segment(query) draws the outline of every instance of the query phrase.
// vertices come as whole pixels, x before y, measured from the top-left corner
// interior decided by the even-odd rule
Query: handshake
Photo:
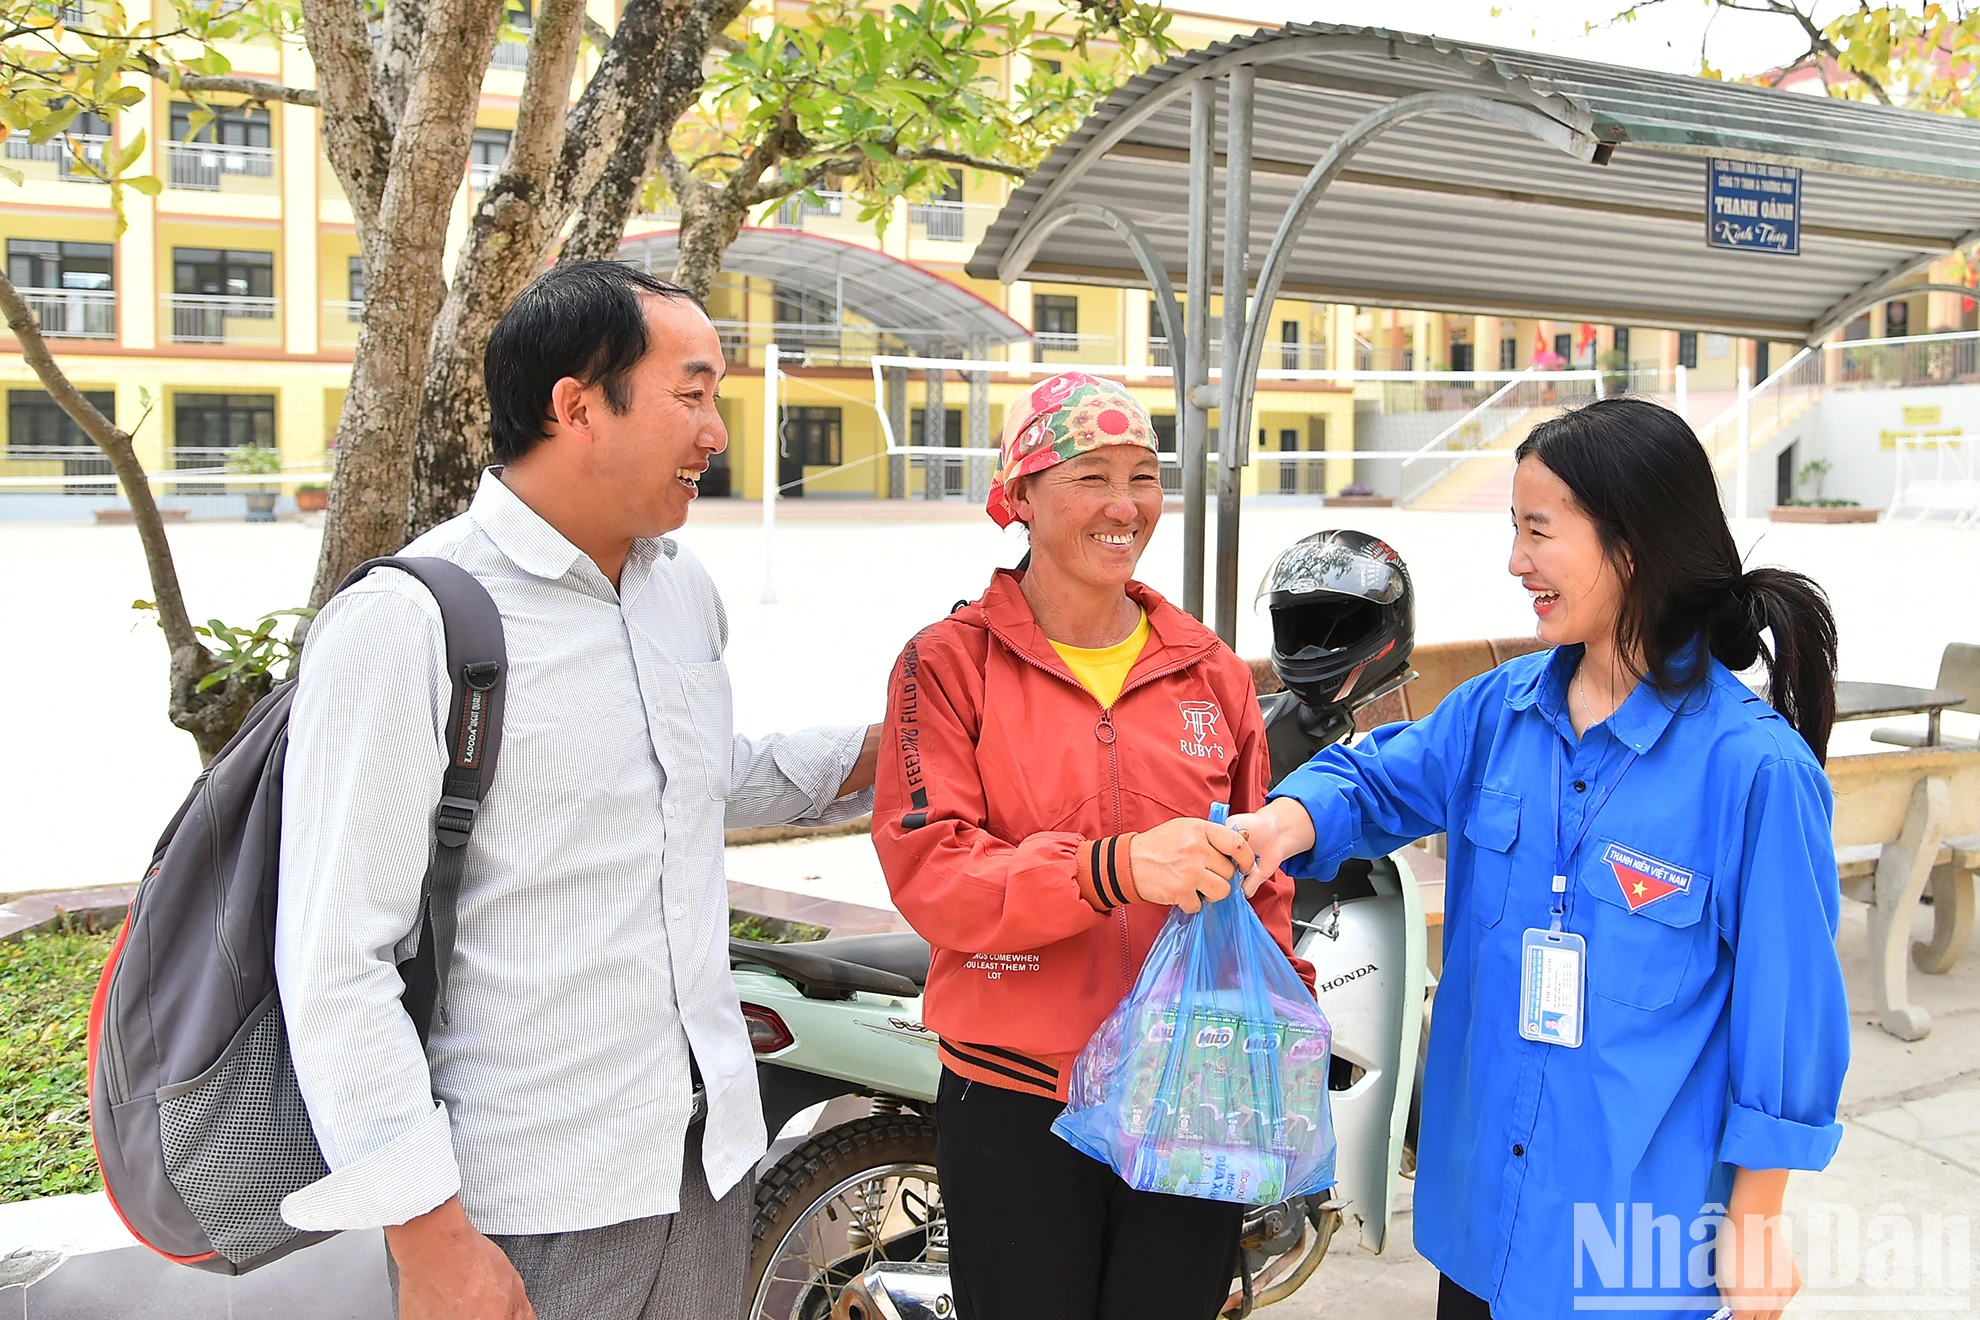
[[[1135,887],[1142,899],[1197,912],[1204,901],[1215,902],[1227,896],[1233,883],[1240,883],[1249,899],[1287,858],[1312,848],[1315,836],[1311,817],[1296,799],[1280,797],[1258,811],[1231,816],[1226,826],[1195,818],[1179,818],[1135,835],[1129,847]]]

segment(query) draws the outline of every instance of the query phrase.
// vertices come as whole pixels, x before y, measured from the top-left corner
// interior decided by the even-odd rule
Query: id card
[[[1586,947],[1581,935],[1542,928],[1526,929],[1522,940],[1520,1034],[1524,1039],[1575,1048],[1582,1044]]]

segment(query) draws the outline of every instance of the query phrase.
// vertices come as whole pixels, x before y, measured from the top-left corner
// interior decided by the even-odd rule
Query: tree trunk
[[[488,412],[481,372],[488,338],[512,299],[539,270],[573,212],[591,197],[617,161],[628,157],[645,161],[664,114],[668,129],[694,95],[671,84],[685,61],[698,88],[710,16],[741,10],[736,0],[630,0],[621,13],[619,26],[582,97],[561,122],[561,140],[548,136],[549,109],[564,107],[571,66],[560,77],[538,69],[539,48],[574,51],[583,9],[572,0],[570,23],[565,26],[547,3],[537,20],[523,102],[540,107],[538,146],[552,141],[555,168],[534,169],[517,158],[530,138],[520,116],[509,159],[473,219],[449,295],[434,328],[433,353],[418,411],[414,478],[403,530],[414,535],[466,509],[489,455]],[[636,201],[636,187],[619,206]]]
[[[712,41],[747,8],[747,0],[699,0],[670,41],[658,85],[580,208],[576,226],[563,242],[558,261],[615,259],[626,229],[635,214],[642,188],[655,169],[655,152],[699,93],[704,81],[703,64]]]
[[[241,676],[199,691],[199,682],[217,666],[195,632],[186,607],[164,525],[130,436],[101,414],[65,375],[48,348],[31,309],[5,274],[0,274],[0,311],[47,392],[106,455],[130,505],[146,561],[159,621],[169,654],[168,715],[172,723],[193,735],[203,764],[207,762],[227,743],[251,708],[271,686],[266,674]]]
[[[734,242],[748,213],[747,209],[730,202],[725,188],[713,203],[702,206],[691,206],[683,217],[679,237],[675,281],[705,301],[722,266],[725,250]]]
[[[365,312],[336,442],[337,467],[310,604],[320,606],[357,564],[401,547],[412,484],[414,438],[433,331],[445,292],[442,257],[448,209],[462,184],[483,74],[490,62],[502,6],[477,0],[435,0],[426,7],[422,32],[390,152],[391,168],[374,223],[360,233],[367,280]],[[306,21],[321,9],[339,45],[325,53],[348,64],[348,14],[331,0],[306,0]]]

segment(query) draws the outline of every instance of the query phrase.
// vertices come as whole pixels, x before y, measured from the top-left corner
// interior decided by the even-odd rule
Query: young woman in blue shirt
[[[1832,797],[1822,766],[1834,713],[1835,625],[1823,594],[1807,577],[1771,568],[1744,572],[1705,452],[1683,419],[1648,402],[1625,398],[1596,403],[1539,425],[1517,451],[1510,570],[1528,590],[1547,651],[1517,659],[1459,688],[1422,721],[1380,728],[1354,746],[1330,748],[1284,780],[1260,812],[1236,818],[1263,868],[1328,878],[1347,856],[1372,857],[1439,831],[1449,835],[1444,956],[1425,1078],[1415,1204],[1415,1246],[1442,1271],[1439,1320],[1526,1320],[1622,1306],[1633,1316],[1707,1316],[1723,1302],[1739,1320],[1775,1317],[1800,1285],[1779,1218],[1789,1170],[1823,1168],[1833,1154],[1850,1027],[1835,942],[1840,899],[1831,838]],[[1765,700],[1734,676],[1766,660]]]

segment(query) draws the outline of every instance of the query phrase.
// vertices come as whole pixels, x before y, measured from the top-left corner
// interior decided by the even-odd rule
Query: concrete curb
[[[66,918],[76,918],[90,931],[109,930],[122,920],[136,892],[136,886],[114,886],[94,889],[32,893],[16,896],[0,907],[0,942],[19,940],[23,935],[57,927]]]

